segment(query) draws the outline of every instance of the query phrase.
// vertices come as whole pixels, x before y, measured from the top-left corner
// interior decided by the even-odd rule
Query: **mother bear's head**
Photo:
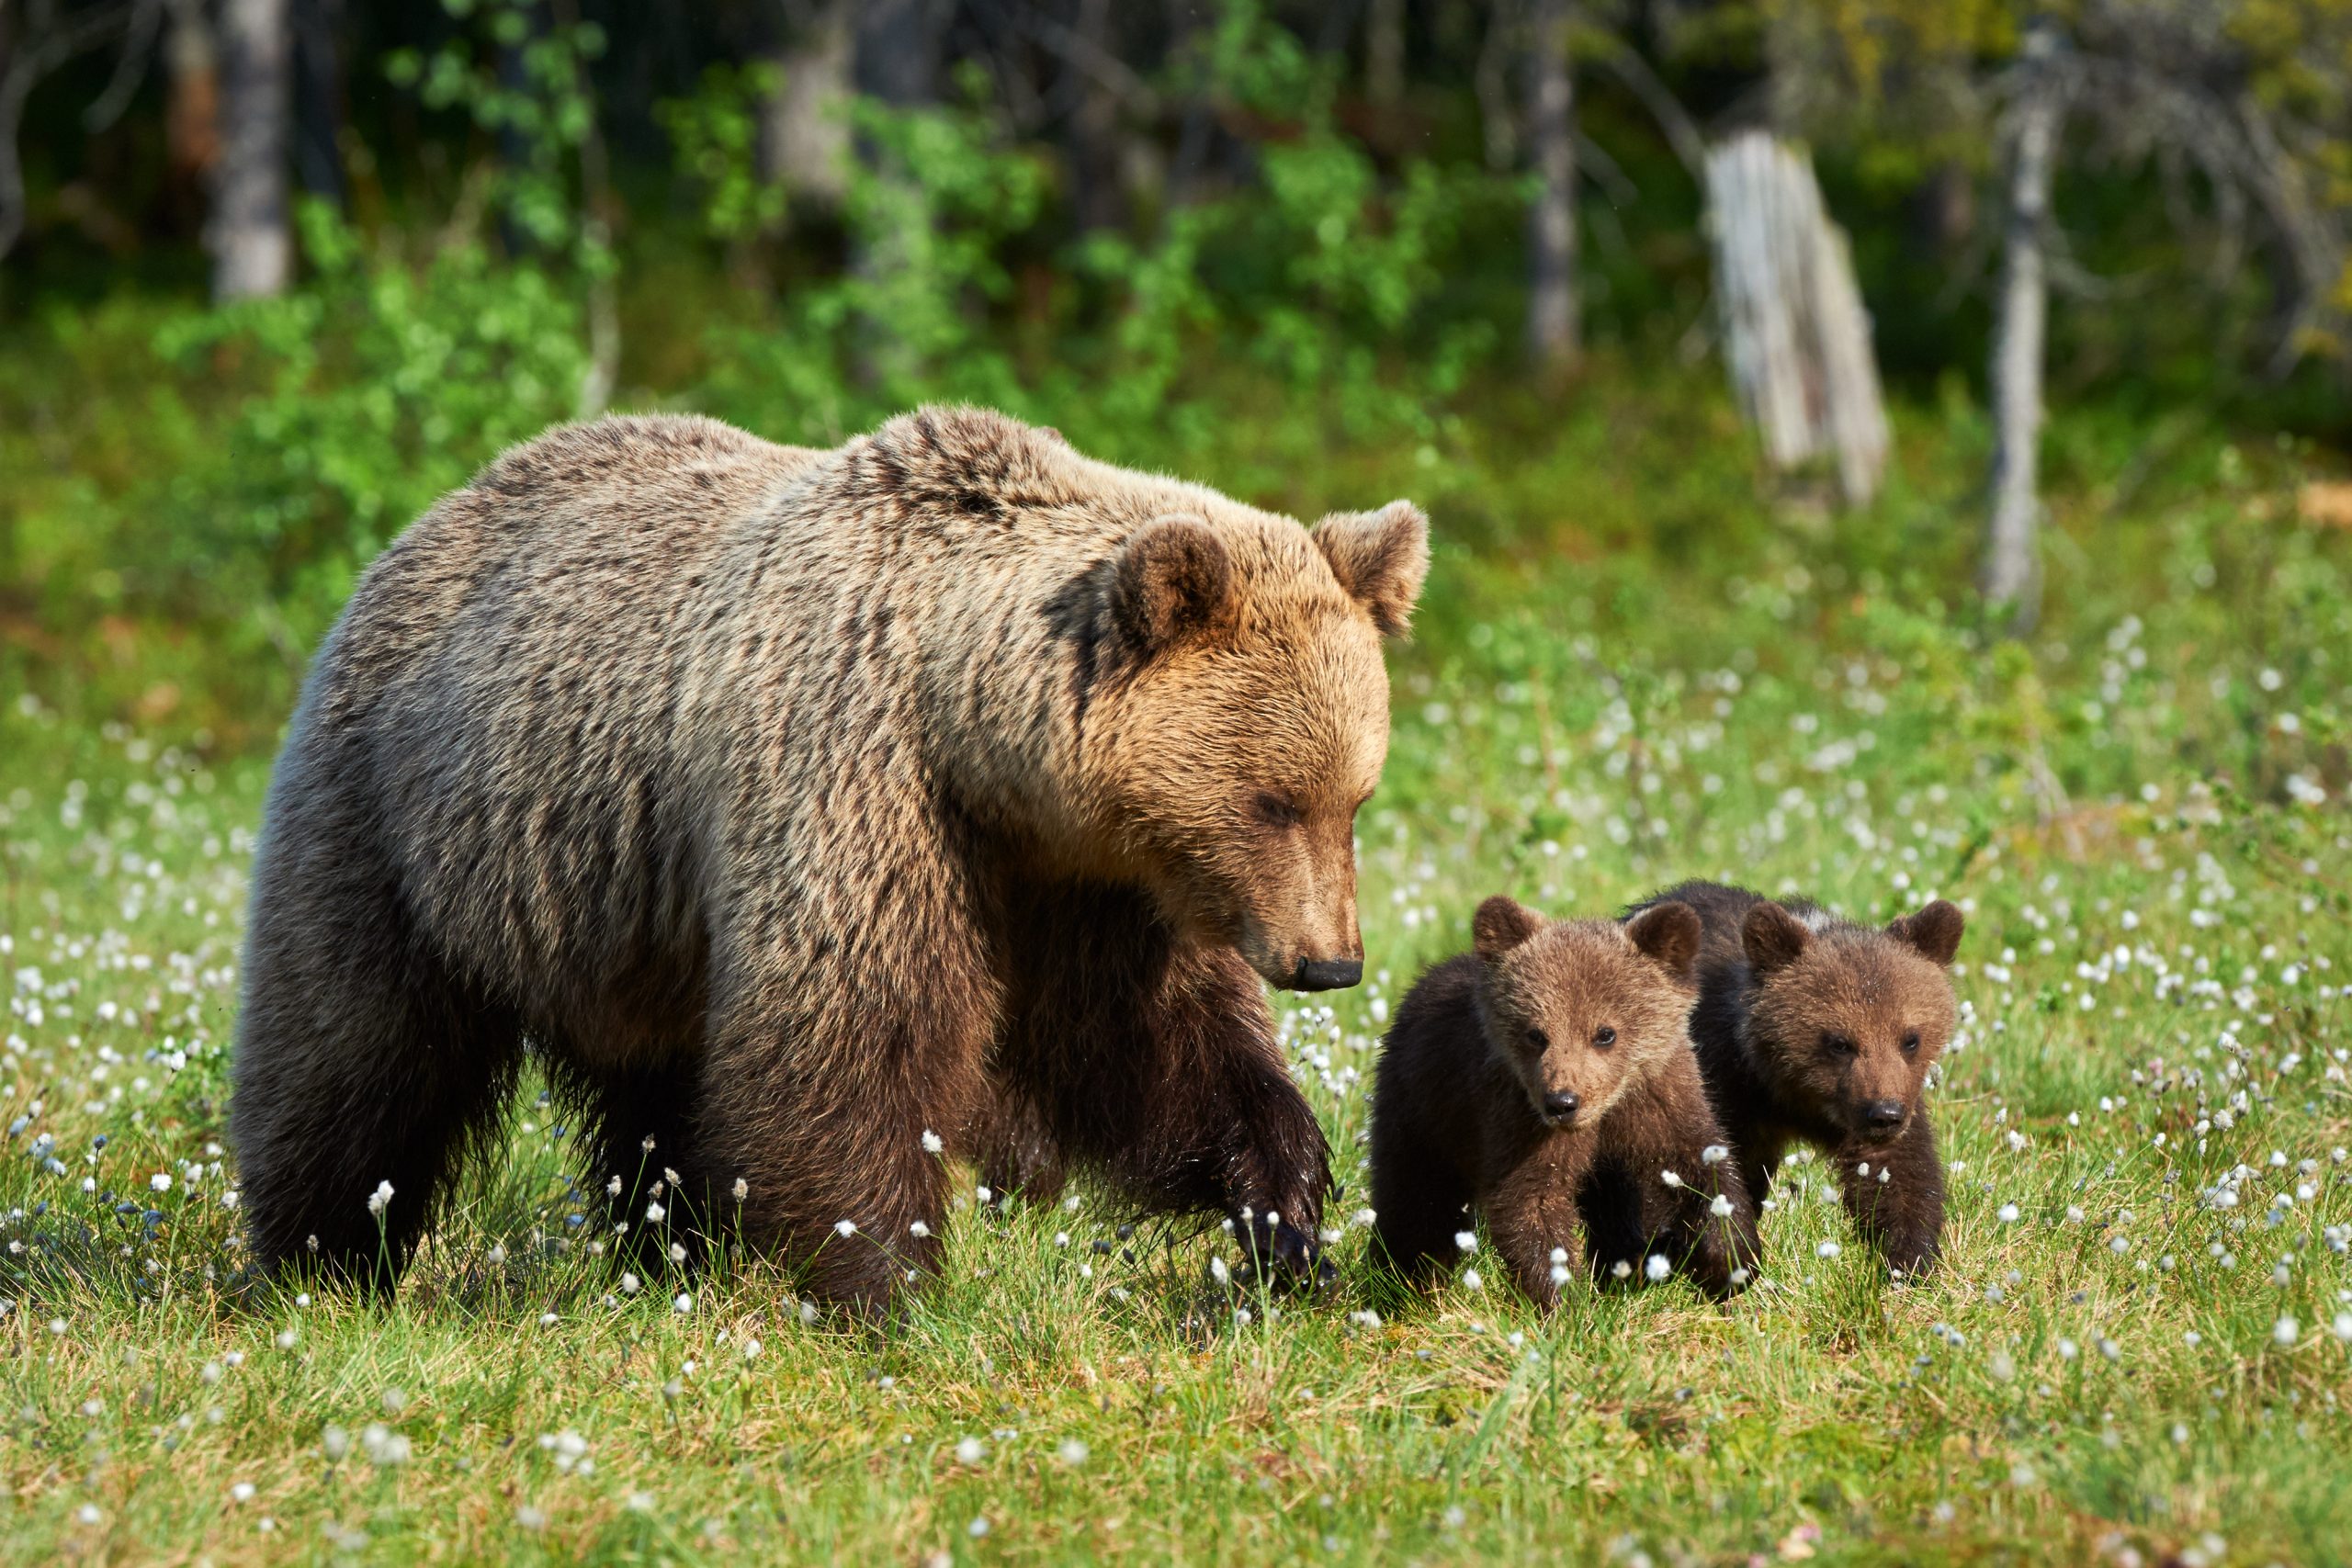
[[[1077,743],[1079,783],[1099,824],[1180,931],[1198,940],[1232,944],[1270,984],[1308,991],[1351,986],[1361,977],[1363,953],[1356,910],[1353,818],[1377,783],[1387,750],[1389,691],[1380,644],[1405,632],[1429,563],[1426,517],[1405,501],[1366,513],[1334,513],[1309,529],[1203,493],[1199,508],[1164,512],[1137,525],[1100,570],[1101,679],[1094,682]]]

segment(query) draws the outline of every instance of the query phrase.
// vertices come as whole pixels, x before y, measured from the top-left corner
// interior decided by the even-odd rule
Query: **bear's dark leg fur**
[[[1101,1170],[1115,1188],[1156,1210],[1214,1209],[1227,1213],[1254,1260],[1300,1278],[1311,1277],[1317,1258],[1316,1236],[1329,1180],[1326,1142],[1310,1107],[1287,1074],[1259,979],[1232,950],[1180,943],[1137,895],[1064,886],[1039,890],[1015,928],[1030,933],[1023,947],[1037,962],[1020,964],[1012,1021],[997,1066],[1015,1091],[1035,1104],[1059,1146]]]
[[[1014,1194],[1032,1203],[1049,1204],[1058,1200],[1067,1185],[1068,1170],[1062,1149],[1036,1104],[997,1074],[995,1082],[962,1142],[978,1168],[980,1180],[999,1199]]]
[[[369,850],[364,826],[333,819],[334,792],[315,784],[300,817],[272,823],[257,876],[234,1069],[230,1133],[238,1153],[251,1250],[264,1268],[312,1260],[330,1272],[388,1287],[396,1278],[430,1217],[438,1190],[490,1122],[514,1079],[521,1050],[518,1021],[469,992],[415,933],[396,893],[392,870]],[[369,1212],[369,1198],[387,1180],[393,1190],[380,1214]]]
[[[1375,1214],[1375,1235],[1391,1264],[1408,1281],[1421,1282],[1444,1270],[1459,1254],[1454,1235],[1474,1228],[1473,1186],[1453,1158],[1408,1131],[1396,1130],[1384,1107],[1374,1118],[1371,1152],[1371,1203]]]
[[[550,1053],[549,1067],[567,1100],[578,1106],[586,1124],[580,1145],[587,1152],[582,1181],[605,1204],[611,1223],[624,1224],[615,1249],[650,1269],[663,1267],[673,1241],[698,1257],[707,1237],[722,1229],[733,1216],[732,1195],[708,1182],[695,1158],[692,1140],[696,1090],[690,1066],[673,1062],[631,1068],[585,1069]],[[648,1219],[649,1205],[659,1203],[663,1214],[660,1221]]]
[[[1841,1179],[1844,1204],[1859,1233],[1879,1247],[1891,1269],[1906,1274],[1924,1272],[1939,1255],[1944,1202],[1944,1179],[1929,1122],[1924,1111],[1915,1112],[1893,1145],[1871,1155],[1842,1149],[1833,1157]],[[1871,1168],[1866,1176],[1858,1168],[1865,1162]]]
[[[1619,1260],[1639,1272],[1653,1251],[1661,1250],[1707,1293],[1721,1300],[1753,1280],[1761,1256],[1756,1209],[1705,1094],[1695,1057],[1686,1052],[1611,1108],[1600,1129],[1600,1167],[1581,1192],[1581,1204],[1592,1226],[1592,1252],[1597,1272],[1611,1276]],[[1713,1203],[1721,1195],[1733,1208],[1728,1217],[1713,1214]],[[1726,1156],[1709,1164],[1709,1146],[1724,1149]],[[1672,1186],[1663,1179],[1669,1170],[1678,1179]]]
[[[1560,1287],[1553,1276],[1555,1251],[1565,1254],[1559,1264],[1570,1278],[1583,1271],[1584,1249],[1576,1197],[1594,1157],[1596,1139],[1588,1130],[1527,1140],[1508,1165],[1487,1182],[1479,1203],[1492,1241],[1521,1291],[1546,1313],[1556,1307]]]

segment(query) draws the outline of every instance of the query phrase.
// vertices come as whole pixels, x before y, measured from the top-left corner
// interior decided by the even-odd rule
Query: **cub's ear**
[[[1474,951],[1481,961],[1493,963],[1533,936],[1544,925],[1543,917],[1507,896],[1497,895],[1482,902],[1473,917]]]
[[[1148,651],[1156,652],[1182,637],[1227,624],[1234,609],[1235,590],[1232,562],[1226,546],[1204,520],[1186,513],[1158,516],[1130,535],[1114,558],[1110,596],[1113,612],[1121,628]]]
[[[1388,637],[1403,637],[1425,580],[1430,560],[1427,517],[1412,503],[1399,499],[1374,513],[1329,514],[1310,533],[1340,586],[1364,605],[1382,632]]]
[[[1702,940],[1702,919],[1695,909],[1681,902],[1668,902],[1650,907],[1634,915],[1623,927],[1627,937],[1636,950],[1666,970],[1679,985],[1690,983]]]
[[[1775,902],[1766,901],[1752,908],[1744,921],[1742,931],[1743,950],[1752,968],[1759,977],[1771,974],[1797,959],[1813,938],[1810,929],[1788,909]]]
[[[1951,902],[1938,898],[1913,914],[1897,918],[1886,928],[1888,935],[1910,946],[1938,965],[1948,965],[1953,958],[1964,931],[1965,919],[1962,911]]]

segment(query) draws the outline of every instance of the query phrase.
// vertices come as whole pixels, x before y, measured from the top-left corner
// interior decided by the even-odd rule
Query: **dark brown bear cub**
[[[1839,1173],[1846,1210],[1897,1272],[1917,1273],[1931,1266],[1939,1250],[1944,1202],[1943,1177],[1922,1095],[1927,1077],[1954,1031],[1957,1010],[1946,971],[1962,935],[1965,917],[1953,904],[1938,899],[1879,930],[1853,924],[1804,901],[1774,902],[1744,889],[1695,881],[1668,888],[1637,911],[1686,908],[1696,910],[1704,927],[1698,968],[1700,997],[1690,1024],[1709,1097],[1728,1137],[1746,1189],[1760,1205],[1788,1145],[1802,1141],[1823,1150]]]
[[[1696,913],[1668,902],[1627,920],[1546,921],[1508,897],[1496,897],[1476,911],[1474,950],[1431,968],[1402,1002],[1379,1066],[1371,1114],[1372,1190],[1378,1235],[1390,1258],[1408,1276],[1426,1277],[1459,1253],[1458,1238],[1480,1213],[1520,1288],[1547,1311],[1583,1260],[1577,1194],[1621,1124],[1640,1129],[1643,1163],[1702,1170],[1702,1150],[1723,1140],[1706,1103],[1686,1032],[1702,927]],[[1752,1265],[1752,1240],[1738,1259],[1736,1235],[1753,1235],[1753,1213],[1727,1160],[1713,1168],[1724,1182],[1719,1193],[1690,1192],[1687,1250],[1710,1259],[1724,1290],[1735,1268]],[[1709,1208],[1717,1194],[1732,1213],[1726,1225]]]

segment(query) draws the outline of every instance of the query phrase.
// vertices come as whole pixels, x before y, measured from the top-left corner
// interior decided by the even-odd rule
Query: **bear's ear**
[[[1964,931],[1965,919],[1962,911],[1951,902],[1938,898],[1913,914],[1896,918],[1886,929],[1888,935],[1911,947],[1938,965],[1950,965]]]
[[[1340,586],[1366,607],[1379,629],[1388,637],[1403,637],[1425,580],[1430,560],[1427,518],[1413,503],[1399,499],[1371,513],[1334,513],[1319,521],[1310,533]]]
[[[1498,895],[1486,899],[1476,909],[1473,921],[1474,949],[1478,959],[1491,964],[1527,941],[1544,927],[1543,917],[1507,896]]]
[[[1782,906],[1768,900],[1752,908],[1744,921],[1742,932],[1743,949],[1751,967],[1759,977],[1771,974],[1797,959],[1813,938],[1809,927]]]
[[[1130,535],[1114,558],[1110,598],[1114,614],[1121,628],[1149,652],[1156,652],[1182,637],[1224,625],[1231,618],[1235,594],[1233,565],[1227,547],[1204,519],[1185,513],[1158,516]]]
[[[1700,915],[1688,904],[1668,901],[1650,907],[1634,915],[1623,927],[1627,937],[1636,950],[1666,970],[1678,984],[1690,984],[1702,942],[1702,928]]]

